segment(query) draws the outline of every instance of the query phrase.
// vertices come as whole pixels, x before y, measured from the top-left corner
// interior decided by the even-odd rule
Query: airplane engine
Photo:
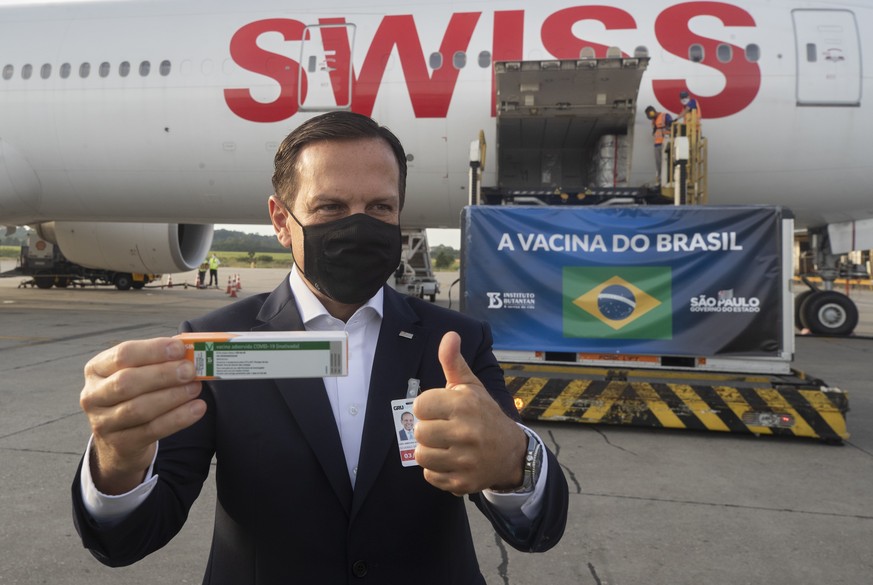
[[[183,272],[195,269],[205,258],[212,243],[213,225],[188,224],[110,223],[57,221],[39,224],[36,228],[40,237],[57,245],[68,260],[85,267],[125,273],[157,274]]]

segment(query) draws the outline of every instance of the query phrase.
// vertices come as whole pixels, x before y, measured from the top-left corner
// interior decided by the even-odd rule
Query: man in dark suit
[[[482,584],[461,494],[470,497],[506,542],[523,551],[544,551],[554,546],[563,534],[567,511],[567,485],[558,463],[536,435],[521,425],[492,350],[490,328],[484,323],[401,294],[383,285],[400,262],[399,216],[405,193],[406,157],[395,136],[365,116],[336,111],[307,121],[285,139],[277,154],[269,211],[279,242],[295,251],[292,273],[271,293],[254,296],[182,325],[182,331],[232,331],[345,330],[349,336],[349,376],[341,378],[195,382],[180,341],[166,338],[122,343],[90,360],[80,401],[94,432],[72,487],[75,523],[83,542],[100,561],[113,566],[131,564],[167,543],[179,531],[215,457],[218,498],[213,543],[203,583],[237,585],[252,583],[348,583],[366,579],[375,583]],[[425,389],[415,400],[416,433],[415,464],[401,461],[391,403],[406,398],[413,378]],[[390,521],[398,511],[414,516],[418,535],[413,546],[394,530]]]

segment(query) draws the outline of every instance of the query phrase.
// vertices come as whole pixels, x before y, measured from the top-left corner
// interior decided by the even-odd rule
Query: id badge
[[[412,407],[414,400],[411,398],[391,400],[392,411],[395,423],[395,432],[398,440],[399,452],[401,464],[405,467],[418,466],[415,460],[415,449],[417,444],[413,434],[415,425],[419,422],[412,413]]]

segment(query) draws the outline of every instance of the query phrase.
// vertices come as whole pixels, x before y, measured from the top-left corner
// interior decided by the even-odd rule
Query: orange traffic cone
[[[168,276],[167,286],[168,288],[172,288],[173,287],[172,276],[170,273]]]
[[[236,290],[236,288],[231,287],[230,294],[230,298],[237,298],[238,296]]]
[[[238,272],[235,275],[235,286],[236,290],[240,290],[242,288],[241,285],[241,278]]]
[[[232,277],[228,276],[227,287],[226,294],[230,294],[232,289],[231,278]]]
[[[195,288],[199,289],[202,288],[200,279],[199,275],[198,275],[195,280]]]

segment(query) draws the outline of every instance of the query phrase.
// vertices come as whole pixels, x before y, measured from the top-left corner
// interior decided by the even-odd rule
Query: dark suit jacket
[[[407,433],[408,432],[404,429],[403,429],[399,431],[399,436],[400,440],[405,441],[410,440],[414,440],[414,432],[411,431]]]
[[[204,383],[202,397],[208,404],[206,415],[195,425],[161,441],[155,468],[160,480],[146,501],[122,522],[100,529],[83,509],[78,474],[73,483],[74,520],[84,545],[105,565],[129,565],[164,545],[180,530],[216,456],[217,501],[212,547],[203,583],[236,585],[278,583],[293,584],[370,582],[378,583],[484,584],[477,562],[463,500],[426,483],[421,468],[401,466],[390,400],[405,397],[408,378],[419,378],[422,389],[444,386],[445,382],[436,352],[443,333],[452,329],[460,334],[464,358],[508,415],[518,418],[492,350],[488,325],[386,288],[383,320],[373,366],[356,485],[352,490],[336,425],[321,378]],[[286,279],[273,293],[250,297],[203,317],[181,324],[185,331],[275,331],[304,329]],[[551,453],[544,509],[533,530],[513,532],[478,494],[470,496],[504,540],[519,550],[542,551],[554,546],[562,535],[566,521],[568,490],[561,468]],[[406,542],[397,528],[401,521],[410,521],[416,526],[416,543]]]

